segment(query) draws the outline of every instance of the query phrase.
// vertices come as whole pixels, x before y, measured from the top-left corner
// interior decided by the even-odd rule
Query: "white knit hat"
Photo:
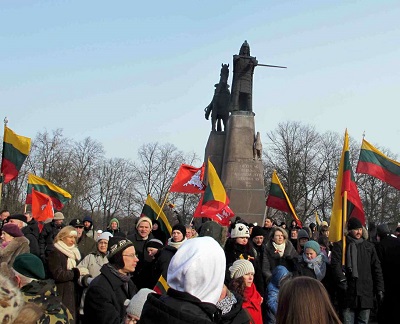
[[[110,232],[102,232],[98,237],[96,240],[97,242],[101,240],[105,240],[109,241],[110,237],[114,237],[113,236]]]
[[[231,230],[231,238],[240,238],[245,237],[249,238],[250,236],[250,234],[249,229],[247,225],[240,223],[238,223],[234,225],[236,226]]]
[[[134,315],[140,318],[142,312],[143,306],[147,299],[148,294],[156,292],[152,290],[147,288],[142,288],[132,297],[126,310],[128,314],[133,315]]]
[[[150,228],[152,228],[152,221],[149,217],[145,216],[141,216],[137,221],[136,226],[136,230],[139,227],[140,223],[144,221],[149,223],[150,224]]]
[[[249,273],[250,273],[254,274],[255,272],[253,264],[249,261],[248,260],[240,259],[241,260],[236,260],[229,269],[230,273],[230,277],[233,279],[236,279],[241,277]]]

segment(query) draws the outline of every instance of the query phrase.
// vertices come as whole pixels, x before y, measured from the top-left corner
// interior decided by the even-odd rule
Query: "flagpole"
[[[160,209],[157,215],[157,217],[156,219],[157,221],[161,213],[166,202],[169,195],[169,191],[168,191],[162,204],[160,207]]]
[[[266,204],[264,212],[263,221],[261,225],[259,225],[263,227],[265,222],[266,217],[268,208],[268,207]]]
[[[3,140],[2,158],[1,165],[1,170],[2,168],[3,159],[4,153],[5,144],[4,139],[5,141],[6,128],[8,121],[7,117],[5,117],[4,119],[4,123]],[[1,205],[3,193],[3,181],[4,181],[3,177],[3,173],[1,171],[0,176],[1,180],[0,185],[0,205]]]
[[[345,232],[345,228],[347,220],[347,191],[344,191],[343,194],[343,200],[342,219],[342,240],[343,244],[342,245],[342,266],[345,266],[345,255],[346,247]]]

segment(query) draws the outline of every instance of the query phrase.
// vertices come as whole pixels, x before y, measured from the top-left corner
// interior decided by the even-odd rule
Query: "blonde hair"
[[[74,227],[70,226],[66,226],[62,228],[56,236],[54,240],[54,243],[61,241],[66,237],[72,236],[77,237],[77,232]]]

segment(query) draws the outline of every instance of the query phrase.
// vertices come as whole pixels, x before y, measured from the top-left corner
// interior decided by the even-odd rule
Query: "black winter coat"
[[[56,227],[54,221],[51,222],[46,224],[45,224],[40,234],[39,239],[40,255],[43,259],[48,256],[49,253],[54,250],[54,241],[55,237],[61,229],[65,226],[64,224],[59,228]]]
[[[109,269],[109,265],[105,263],[100,270],[101,274],[92,281],[87,291],[84,308],[84,323],[109,324],[118,324],[122,323],[126,314],[126,308],[123,303],[128,299],[130,299],[136,294],[137,288],[130,279],[127,283],[127,289],[125,288],[126,284]]]
[[[197,298],[185,292],[180,292],[170,288],[166,295],[149,294],[147,300],[144,304],[140,320],[140,324],[157,324],[161,323],[166,324],[185,324],[189,323],[194,324],[200,324],[219,323],[220,317],[220,312],[215,305],[208,303],[203,303]]]
[[[263,258],[262,271],[265,281],[267,282],[271,276],[273,270],[276,266],[281,265],[287,268],[289,272],[293,272],[295,269],[295,265],[296,259],[298,255],[291,242],[287,240],[286,243],[284,252],[282,257],[280,257],[279,253],[275,253],[275,249],[272,243],[272,241],[268,241],[265,247],[264,252]]]
[[[39,237],[40,235],[38,224],[38,222],[34,219],[31,220],[31,221],[27,223],[27,226],[23,227],[21,230],[24,235],[29,241],[30,253],[40,257]]]
[[[346,278],[348,287],[346,292],[338,291],[338,298],[340,306],[347,308],[358,308],[371,309],[375,306],[373,302],[374,294],[378,291],[384,291],[384,285],[381,267],[374,245],[368,241],[364,240],[362,243],[356,244],[357,252],[358,279],[353,278],[347,268],[344,275],[342,268],[342,249],[343,243],[342,241],[336,242],[333,245],[331,260],[331,265],[334,279],[337,284]]]

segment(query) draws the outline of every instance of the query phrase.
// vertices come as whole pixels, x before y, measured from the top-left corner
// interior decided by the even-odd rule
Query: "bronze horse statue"
[[[229,64],[222,64],[219,83],[215,85],[215,90],[213,98],[210,104],[204,109],[205,113],[205,117],[208,121],[211,112],[212,126],[212,131],[222,131],[222,127],[221,122],[222,121],[225,130],[229,116],[229,111],[230,93],[229,86],[227,82],[229,74]]]

